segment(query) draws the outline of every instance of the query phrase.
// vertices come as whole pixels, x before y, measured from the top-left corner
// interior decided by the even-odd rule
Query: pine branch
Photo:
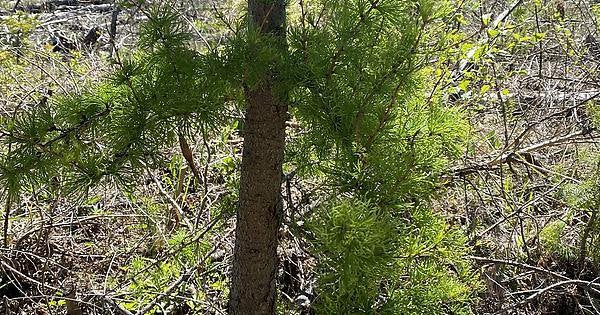
[[[75,134],[79,134],[85,129],[91,125],[95,121],[100,119],[100,118],[108,116],[110,113],[110,109],[107,105],[104,110],[86,118],[78,124],[69,128],[64,130],[60,130],[61,134],[54,138],[40,145],[43,147],[47,147],[71,135]]]

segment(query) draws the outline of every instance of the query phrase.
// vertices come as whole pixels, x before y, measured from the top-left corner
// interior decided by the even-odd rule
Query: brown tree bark
[[[259,84],[246,90],[246,109],[240,187],[232,279],[229,306],[229,314],[255,315],[275,313],[278,231],[280,223],[281,201],[280,193],[281,187],[282,167],[285,145],[285,124],[288,115],[285,97],[275,94],[276,71],[265,75]],[[263,35],[267,35],[281,44],[282,54],[285,47],[285,0],[248,0],[248,9],[251,31],[257,31]]]

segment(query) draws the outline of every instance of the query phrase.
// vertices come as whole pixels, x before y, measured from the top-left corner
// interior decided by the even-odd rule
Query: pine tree
[[[470,292],[469,269],[463,258],[465,251],[462,238],[430,210],[429,201],[435,195],[439,177],[449,159],[455,157],[464,141],[467,128],[457,109],[444,107],[438,94],[426,95],[433,71],[427,68],[435,53],[444,47],[443,22],[449,11],[445,1],[423,0],[300,0],[295,6],[282,0],[248,0],[248,18],[223,46],[205,51],[191,50],[189,32],[177,13],[166,5],[154,6],[140,32],[139,49],[127,56],[116,56],[116,70],[99,85],[52,97],[50,101],[21,112],[4,122],[5,146],[0,162],[0,179],[9,203],[15,202],[24,191],[55,181],[61,182],[61,193],[70,197],[84,194],[88,188],[110,180],[124,187],[134,184],[137,173],[162,165],[162,150],[191,137],[199,129],[204,136],[230,122],[227,113],[233,107],[245,110],[244,143],[229,312],[233,314],[274,314],[276,302],[277,232],[280,227],[282,204],[280,196],[284,161],[297,175],[328,188],[319,191],[324,201],[314,209],[307,234],[319,263],[319,294],[316,305],[318,312],[327,314],[366,313],[443,313],[449,308],[457,312],[465,311]],[[304,133],[291,135],[286,147],[285,124],[291,117],[301,125]]]

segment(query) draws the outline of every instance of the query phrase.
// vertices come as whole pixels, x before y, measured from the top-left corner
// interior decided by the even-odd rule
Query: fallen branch
[[[108,303],[113,305],[114,308],[123,315],[134,315],[134,314],[119,304],[115,301],[109,298],[108,296],[104,295],[103,296],[104,300]]]
[[[565,276],[555,272],[539,267],[513,261],[509,260],[489,258],[483,257],[474,256],[470,256],[467,258],[483,263],[489,263],[509,265],[522,268],[523,269],[531,270],[550,275],[556,278],[563,280],[572,280]]]
[[[524,299],[514,304],[495,313],[496,314],[500,314],[508,312],[512,309],[531,303],[534,300],[540,297],[544,294],[558,287],[569,285],[576,285],[583,288],[587,290],[591,289],[595,285],[599,284],[588,281],[578,280],[572,279],[574,280],[567,280],[552,284],[540,290]]]
[[[55,292],[59,292],[64,293],[60,289],[51,285],[43,283],[28,276],[24,274],[20,271],[16,269],[4,261],[0,259],[0,265],[4,268],[8,269],[11,272],[17,275],[21,278],[29,282],[37,285],[42,288],[47,289],[49,289]],[[5,274],[6,274],[6,270],[3,270]]]
[[[540,100],[558,102],[572,101],[580,103],[584,103],[600,96],[600,91],[596,90],[590,90],[588,91],[569,92],[561,91],[548,91],[540,93],[532,94],[519,94],[519,97],[527,101],[532,102],[536,100]]]
[[[88,1],[66,0],[50,0],[41,3],[35,4],[21,5],[20,1],[17,1],[13,8],[13,12],[18,10],[30,13],[39,13],[59,11],[69,11],[77,9],[89,9],[92,11],[109,11],[112,7],[112,0],[94,0]]]
[[[165,296],[169,296],[171,294],[179,288],[181,284],[187,281],[197,272],[199,267],[216,251],[217,247],[215,245],[212,250],[205,255],[196,265],[191,267],[182,273],[180,277],[160,294],[159,294],[150,302],[147,305],[137,312],[137,314],[141,315],[149,313]]]
[[[589,135],[591,131],[589,130],[582,130],[565,135],[553,138],[516,150],[503,151],[497,154],[495,158],[491,158],[486,161],[478,163],[474,163],[468,166],[451,170],[450,173],[454,176],[463,176],[483,170],[490,170],[500,165],[531,154],[542,149],[556,146],[578,140],[583,136]]]
[[[555,288],[567,285],[576,285],[587,291],[592,290],[595,294],[600,294],[600,283],[596,283],[595,281],[588,281],[570,278],[555,272],[543,268],[509,260],[472,256],[467,257],[478,262],[486,263],[501,264],[513,266],[546,274],[562,280],[562,281],[552,284],[540,290],[526,298],[514,304],[495,313],[496,314],[500,314],[505,313],[516,307],[522,306],[531,302],[545,293]]]

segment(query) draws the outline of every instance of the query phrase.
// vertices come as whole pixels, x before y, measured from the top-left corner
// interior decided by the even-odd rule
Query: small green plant
[[[569,246],[565,244],[563,238],[565,235],[565,228],[567,227],[567,223],[563,220],[555,220],[546,225],[540,232],[539,237],[540,242],[545,252],[550,255],[555,254],[559,257],[568,260],[572,259],[574,256],[574,250]]]
[[[468,314],[472,291],[477,287],[477,281],[473,280],[469,264],[464,258],[467,252],[463,245],[465,240],[461,233],[448,228],[442,219],[425,209],[407,209],[399,218],[395,213],[398,209],[383,209],[374,204],[358,200],[341,199],[324,205],[309,224],[315,238],[315,248],[321,259],[317,273],[319,277],[317,305],[318,314],[445,314],[450,310],[456,314]]]
[[[36,16],[28,14],[24,12],[18,11],[18,12],[0,20],[0,30],[7,32],[0,38],[0,44],[3,44],[13,48],[23,48],[28,42],[28,37],[32,32],[40,23]]]
[[[315,234],[316,242],[316,249],[325,257],[320,264],[319,279],[320,296],[318,307],[321,313],[334,314],[368,313],[375,307],[380,294],[380,282],[394,274],[394,254],[398,246],[394,241],[394,228],[390,221],[379,219],[377,207],[361,201],[342,200],[336,203],[323,205],[317,215],[313,219],[310,225]]]
[[[596,153],[585,155],[581,158],[589,160],[588,166],[583,169],[585,180],[577,184],[567,185],[563,191],[566,200],[573,210],[575,215],[580,217],[581,223],[576,225],[579,238],[577,241],[577,247],[574,251],[577,256],[578,267],[580,272],[586,268],[587,262],[591,262],[590,266],[596,271],[600,263],[600,176],[600,156]],[[550,239],[556,239],[556,246],[564,246],[565,239],[560,239],[557,231],[551,231]]]
[[[127,302],[122,305],[127,309],[136,310],[146,305],[155,298],[157,293],[165,292],[174,281],[190,270],[190,266],[196,266],[193,270],[210,267],[210,261],[202,260],[212,247],[208,242],[200,241],[190,242],[190,237],[187,232],[180,230],[172,235],[165,245],[163,251],[177,251],[167,259],[138,256],[133,257],[125,268],[125,278],[131,281],[125,293]],[[181,291],[185,291],[186,287],[194,287],[198,283],[204,283],[204,279],[197,278],[197,273],[193,272],[185,287],[179,288],[178,292],[168,292],[176,296]],[[192,310],[200,305],[193,305],[193,301],[201,301],[205,298],[202,290],[194,289],[189,292],[196,292],[187,303]],[[163,298],[162,306],[180,303],[176,298],[171,299]],[[162,253],[155,253],[154,256],[161,257]],[[211,285],[219,286],[218,282]]]

